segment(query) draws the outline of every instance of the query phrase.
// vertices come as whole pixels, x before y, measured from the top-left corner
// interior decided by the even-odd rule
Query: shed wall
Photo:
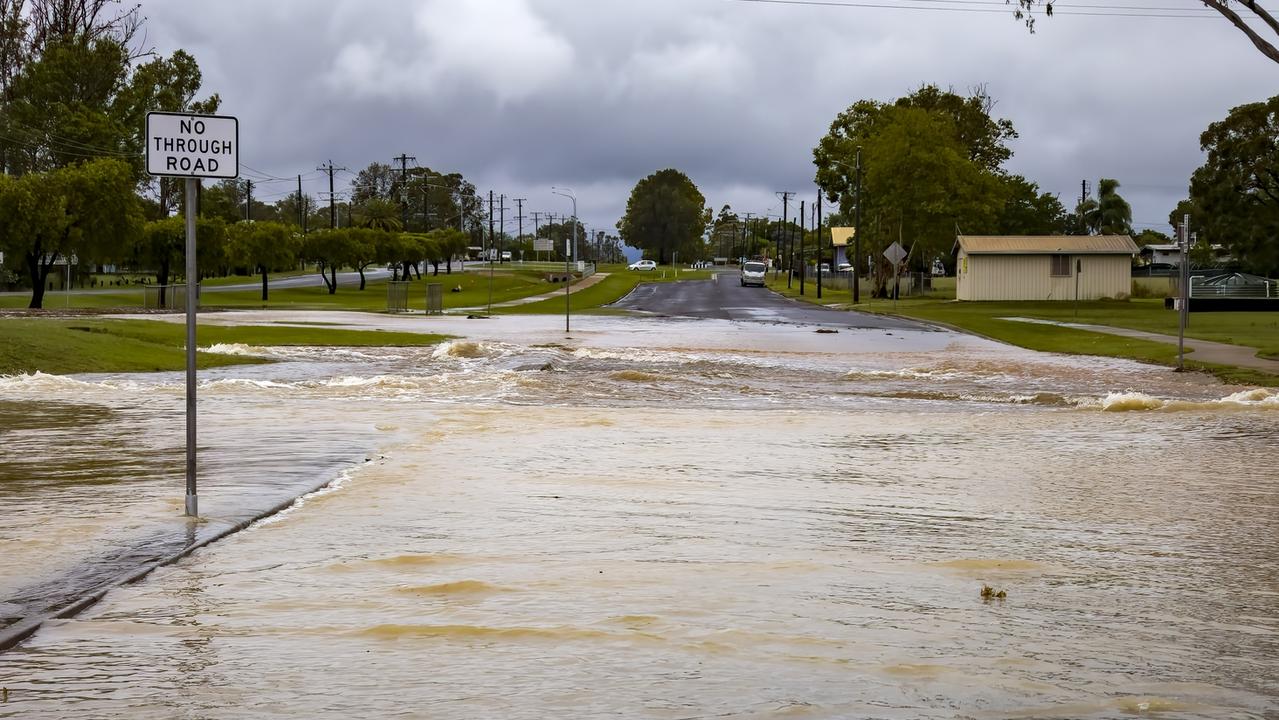
[[[1126,255],[1070,255],[1070,276],[1051,277],[1051,255],[970,255],[960,252],[956,297],[961,300],[986,301],[1011,300],[1075,300],[1075,262],[1080,260],[1079,299],[1088,300],[1126,296],[1131,292],[1131,258]]]

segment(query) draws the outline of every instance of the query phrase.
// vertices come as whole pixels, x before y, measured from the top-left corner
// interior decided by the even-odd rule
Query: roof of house
[[[1129,235],[1064,236],[961,236],[956,239],[960,248],[968,254],[1113,254],[1136,255],[1139,250]]]

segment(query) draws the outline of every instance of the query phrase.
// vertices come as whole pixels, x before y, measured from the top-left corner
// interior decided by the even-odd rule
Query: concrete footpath
[[[1220,364],[1260,370],[1279,374],[1279,360],[1271,360],[1258,357],[1254,348],[1210,341],[1187,337],[1184,341],[1187,355],[1193,354],[1192,359],[1200,362]],[[1019,322],[1050,325],[1166,343],[1176,345],[1179,340],[1176,336],[1118,327],[1055,321],[1018,317],[1006,317],[1001,319]]]

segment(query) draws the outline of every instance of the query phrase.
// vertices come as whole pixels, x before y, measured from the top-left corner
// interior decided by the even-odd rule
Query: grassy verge
[[[183,324],[152,321],[0,318],[0,375],[39,371],[51,373],[176,371],[185,367],[185,328]],[[432,345],[447,338],[441,335],[303,327],[251,326],[239,327],[203,326],[198,329],[198,341],[201,347],[216,344],[338,346],[411,346]],[[199,352],[196,365],[203,368],[264,362],[259,359]]]
[[[603,280],[583,290],[569,293],[571,312],[609,312],[601,307],[618,301],[643,282],[672,282],[710,279],[711,271],[680,270],[677,280],[673,272],[668,271],[665,278],[660,272],[630,272],[621,267]],[[560,314],[564,312],[565,300],[561,296],[533,303],[503,308],[495,308],[495,312],[506,314]]]
[[[1178,334],[1178,314],[1165,309],[1162,299],[1136,299],[1125,301],[1092,301],[1079,303],[1077,311],[1073,302],[953,302],[953,295],[941,292],[935,297],[907,298],[894,301],[863,297],[863,302],[853,307],[846,290],[825,294],[819,302],[811,285],[804,296],[799,296],[797,283],[786,289],[785,278],[769,282],[770,289],[798,300],[872,312],[891,314],[938,323],[1034,350],[1124,358],[1164,365],[1176,365],[1176,345],[1056,326],[1010,321],[1001,318],[1018,317],[1118,327],[1171,335]],[[1192,313],[1186,337],[1255,348],[1261,357],[1279,357],[1279,318],[1272,313]],[[1229,383],[1279,386],[1279,377],[1267,372],[1187,360],[1187,366],[1208,371]]]

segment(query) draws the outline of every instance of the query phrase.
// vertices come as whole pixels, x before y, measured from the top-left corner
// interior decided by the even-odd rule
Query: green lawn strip
[[[855,306],[858,310],[891,314],[937,323],[1034,350],[1071,354],[1082,354],[1124,358],[1168,366],[1175,365],[1177,353],[1175,345],[1167,343],[1082,330],[1054,325],[1019,322],[1002,318],[1021,317],[1075,321],[1071,307],[1041,309],[1046,303],[962,303],[932,300],[899,300],[894,310],[894,301],[877,299]],[[1245,384],[1273,386],[1279,385],[1279,376],[1261,371],[1187,360],[1187,367],[1211,372],[1224,381]],[[1103,322],[1106,317],[1113,320],[1114,306],[1128,303],[1099,302],[1081,303],[1078,322],[1124,326],[1117,322]],[[1138,307],[1133,312],[1155,312],[1154,308]],[[1156,311],[1164,312],[1161,304]]]
[[[387,309],[387,280],[369,281],[362,292],[357,286],[341,286],[332,294],[324,287],[270,289],[268,302],[261,301],[260,289],[211,292],[202,296],[203,306],[207,308],[256,308],[307,310],[345,310],[383,312]],[[444,309],[482,305],[488,302],[490,278],[488,272],[476,270],[435,276],[427,274],[410,282],[408,299],[409,309],[425,310],[426,284],[441,284]],[[519,270],[495,269],[492,279],[492,298],[495,303],[536,295],[554,288],[540,273]],[[462,289],[453,293],[455,287]]]
[[[105,293],[97,292],[72,292],[69,297],[60,291],[46,291],[43,300],[44,309],[57,310],[68,308],[143,308],[143,290],[138,287]],[[29,291],[21,294],[8,294],[0,295],[0,309],[21,309],[29,307],[31,297]]]
[[[643,282],[676,282],[674,274],[669,272],[664,280],[659,273],[655,276],[653,272],[630,272],[622,269],[611,274],[599,282],[582,290],[569,293],[571,312],[598,311],[603,306],[618,301]],[[564,312],[565,301],[562,295],[534,303],[493,309],[495,313],[510,314],[560,314]],[[678,281],[702,280],[710,278],[710,271],[680,271]]]
[[[181,370],[185,366],[185,326],[179,323],[138,320],[56,319],[0,318],[0,375],[40,371],[52,374],[95,372],[133,372]],[[198,329],[198,343],[204,347],[215,344],[338,346],[417,346],[437,344],[448,337],[443,335],[303,327],[256,326],[227,327],[205,325]],[[197,354],[197,365],[202,368],[266,362],[258,358],[201,352]]]

